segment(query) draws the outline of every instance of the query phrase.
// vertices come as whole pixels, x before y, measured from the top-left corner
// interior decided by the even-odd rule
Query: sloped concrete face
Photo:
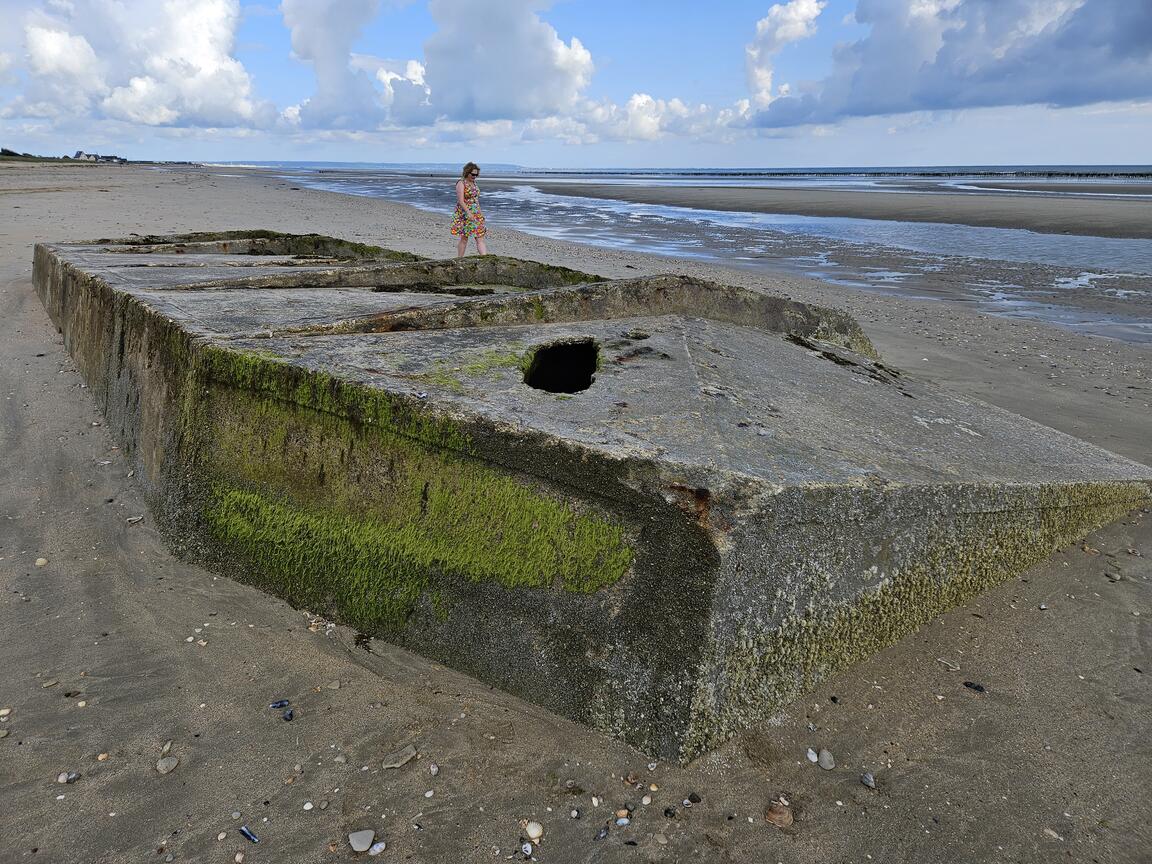
[[[884,365],[858,325],[846,315],[755,292],[672,276],[616,281],[533,263],[490,257],[427,263],[326,239],[321,253],[295,253],[291,239],[250,232],[36,247],[36,288],[151,495],[155,516],[180,554],[440,661],[667,759],[688,760],[772,714],[829,675],[910,633],[935,616],[1149,499],[1152,470],[988,405],[958,397]]]

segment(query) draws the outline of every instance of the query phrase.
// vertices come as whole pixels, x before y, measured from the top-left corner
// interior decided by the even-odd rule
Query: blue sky
[[[253,4],[236,0],[0,0],[0,20],[17,22],[0,33],[0,144],[17,150],[55,154],[81,149],[145,158],[220,160],[477,161],[563,167],[1147,163],[1152,130],[1152,4],[1137,0],[730,0],[709,3],[638,0],[289,0]]]

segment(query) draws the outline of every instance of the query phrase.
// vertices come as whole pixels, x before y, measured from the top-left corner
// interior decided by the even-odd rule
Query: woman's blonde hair
[[[475,162],[469,162],[464,165],[462,172],[462,178],[467,179],[472,172],[475,171],[479,173],[480,168]]]

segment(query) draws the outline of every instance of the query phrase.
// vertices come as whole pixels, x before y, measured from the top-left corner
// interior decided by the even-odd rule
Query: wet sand
[[[142,494],[31,288],[32,242],[154,232],[258,227],[327,233],[429,255],[450,256],[453,244],[443,217],[375,199],[299,190],[269,177],[215,178],[202,170],[0,167],[0,199],[0,546],[0,708],[11,708],[0,739],[0,861],[69,862],[210,861],[326,862],[354,860],[343,839],[348,831],[371,826],[389,844],[380,861],[504,861],[519,847],[519,819],[539,819],[546,827],[541,862],[812,862],[1144,862],[1152,845],[1152,655],[1152,516],[1133,514],[844,673],[774,719],[688,767],[647,766],[643,754],[428,661],[375,641],[367,652],[346,628],[331,628],[247,586],[179,562],[153,527]],[[1152,349],[972,313],[957,304],[886,297],[808,281],[551,241],[504,230],[492,225],[489,249],[614,276],[676,271],[765,288],[855,313],[889,364],[1006,407],[1140,461],[1151,462]],[[796,806],[796,824],[783,832],[762,820],[764,807],[782,793]],[[634,824],[593,841],[611,806],[638,805]],[[402,769],[381,770],[382,756],[411,741],[422,756]],[[649,808],[621,778],[631,773],[659,787]],[[807,746],[830,749],[838,767],[824,772],[803,757]],[[166,776],[153,769],[168,739],[180,765]],[[289,724],[268,703],[289,698],[298,713]],[[246,823],[263,841],[253,846],[236,832]],[[874,771],[880,788],[869,791],[857,778]],[[80,772],[75,784],[57,785],[57,773]],[[679,803],[694,790],[703,800],[689,809]]]
[[[1016,228],[1042,232],[1125,238],[1152,238],[1152,199],[1053,198],[1012,192],[951,194],[925,192],[829,191],[825,190],[718,187],[661,187],[637,185],[579,184],[532,180],[530,184],[548,193],[701,209],[926,222],[940,222],[982,227]]]

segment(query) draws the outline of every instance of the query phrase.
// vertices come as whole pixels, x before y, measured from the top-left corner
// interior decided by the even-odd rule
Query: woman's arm
[[[466,206],[465,197],[464,193],[465,189],[463,180],[458,180],[456,183],[456,197],[458,206],[463,209],[467,209]]]

